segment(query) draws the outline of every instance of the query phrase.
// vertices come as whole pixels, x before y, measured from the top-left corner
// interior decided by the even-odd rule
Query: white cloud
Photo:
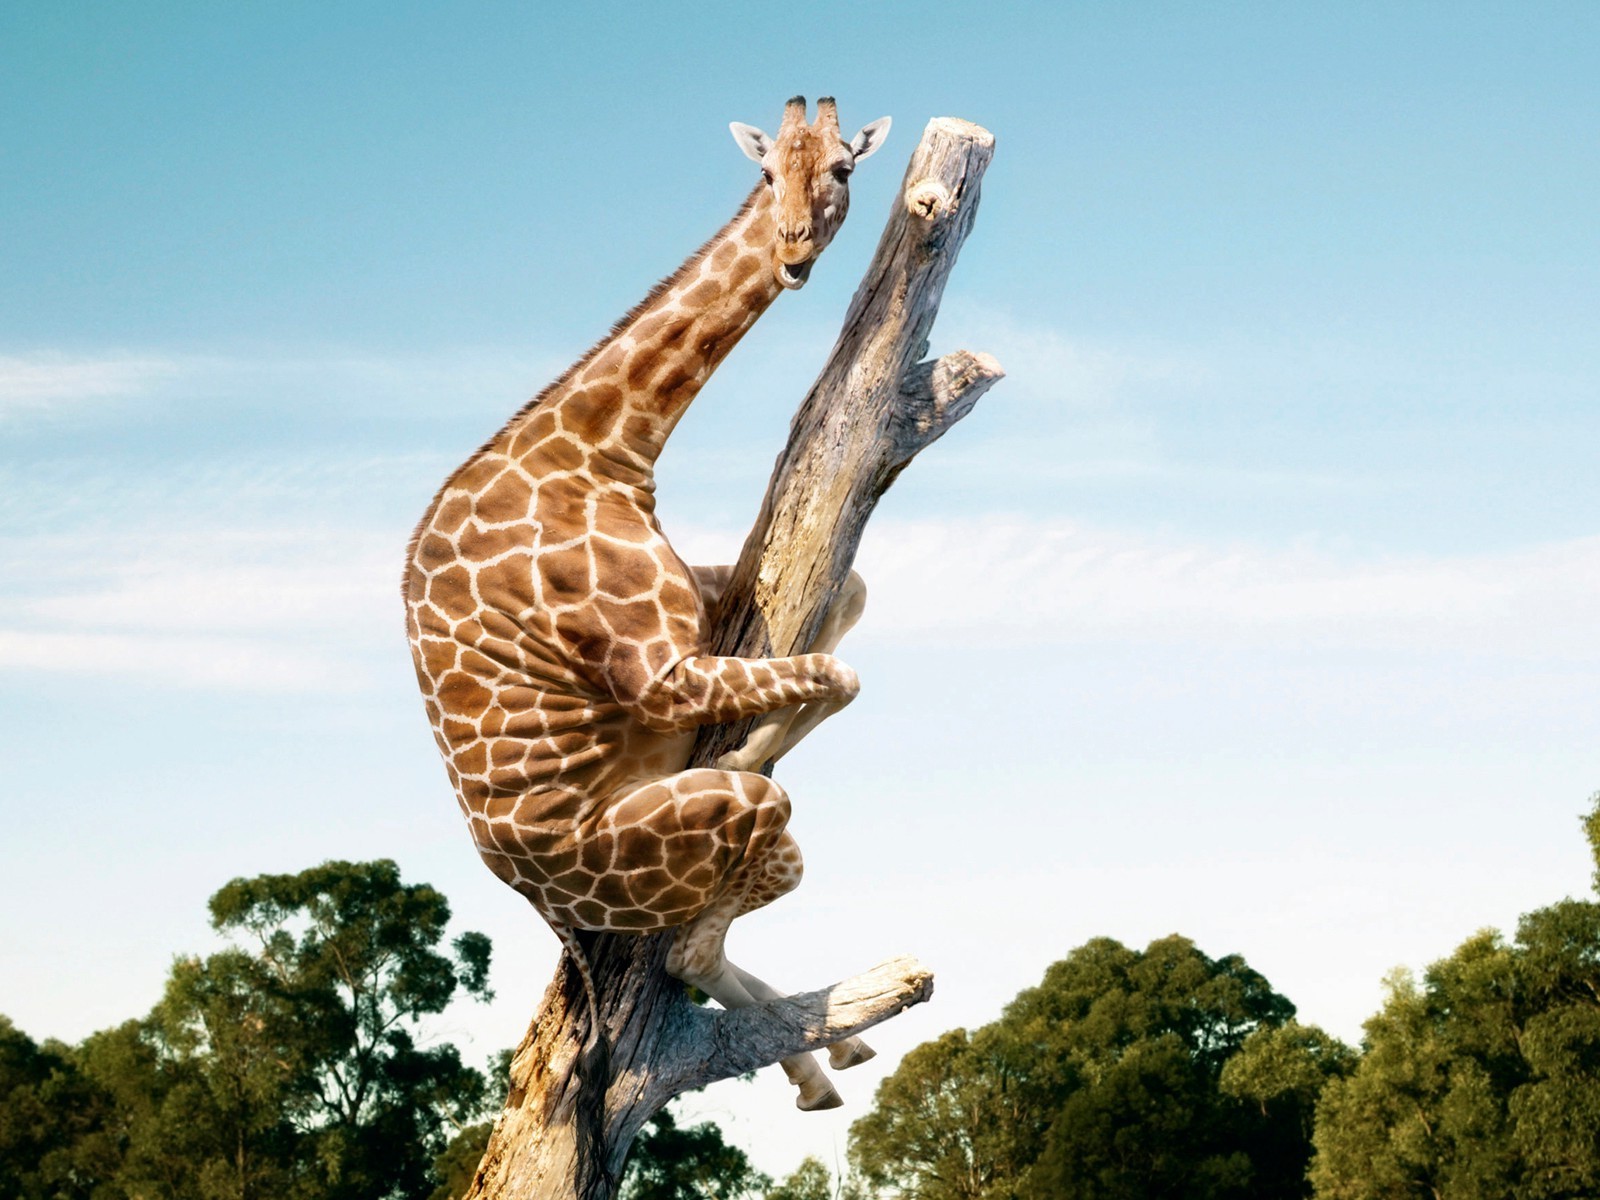
[[[507,415],[558,373],[566,361],[558,356],[517,353],[494,347],[466,347],[403,355],[380,356],[350,353],[260,355],[255,357],[157,352],[83,355],[51,350],[0,354],[0,417],[55,409],[77,403],[144,396],[203,402],[207,407],[270,402],[278,406],[326,402],[334,396],[342,406],[375,401],[391,406],[396,400],[459,407],[462,396]]]
[[[448,465],[427,447],[354,462],[339,452],[273,447],[253,458],[247,446],[219,459],[199,455],[170,472],[86,474],[77,460],[29,471],[0,506],[11,528],[96,527],[55,537],[25,536],[0,549],[0,577],[6,597],[0,629],[0,666],[52,671],[150,671],[179,683],[256,685],[279,677],[262,662],[358,662],[369,653],[389,653],[399,625],[396,585],[406,527]],[[869,530],[861,560],[874,594],[860,637],[1070,645],[1112,639],[1168,644],[1325,647],[1572,659],[1600,655],[1600,626],[1591,618],[1600,589],[1600,537],[1492,553],[1361,555],[1317,543],[1209,541],[1032,516],[896,521],[880,515]],[[509,411],[548,365],[503,354],[459,351],[399,361],[346,357],[240,360],[146,356],[82,358],[45,354],[0,357],[0,412],[145,393],[190,397],[300,395],[313,379],[342,396],[510,395],[489,406]],[[942,324],[962,344],[996,353],[1010,374],[983,406],[1050,404],[1078,429],[1102,429],[1101,445],[1064,459],[1052,439],[1040,439],[1060,472],[1092,475],[1172,472],[1136,422],[1090,409],[1120,408],[1129,391],[1163,381],[1215,385],[1210,367],[1169,355],[1085,344],[1001,314],[953,305]],[[690,561],[729,561],[742,539],[738,533],[682,526],[668,511],[669,529]],[[997,436],[940,443],[945,460],[1006,461],[1017,423]],[[695,449],[698,476],[721,480],[728,472],[717,445]],[[1251,478],[1274,492],[1296,476]]]
[[[1068,644],[1114,640],[1168,644],[1284,646],[1575,659],[1600,656],[1600,535],[1507,551],[1458,554],[1361,555],[1308,542],[1292,544],[1222,543],[1065,521],[1000,515],[990,519],[902,520],[881,517],[869,526],[857,562],[869,585],[868,615],[852,639]],[[674,544],[687,562],[733,562],[744,539],[738,531],[691,525],[672,529]]]
[[[350,685],[350,680],[325,657],[258,637],[220,637],[202,631],[190,634],[161,633],[146,631],[126,634],[0,629],[0,669],[40,671],[44,673],[95,676],[136,676],[148,684],[255,691],[324,691]]]
[[[1498,553],[1361,557],[1307,545],[1220,544],[1097,528],[1066,521],[997,518],[934,522],[880,522],[867,533],[860,564],[874,595],[865,631],[896,639],[946,637],[1068,643],[1107,638],[1332,646],[1563,657],[1600,656],[1600,628],[1592,618],[1600,597],[1600,536]],[[893,614],[881,625],[871,620],[874,611]]]
[[[12,587],[0,636],[0,668],[67,674],[132,674],[152,683],[201,688],[221,687],[273,691],[363,687],[370,679],[372,662],[403,655],[398,581],[403,535],[397,531],[333,530],[311,526],[280,530],[203,530],[129,538],[112,532],[12,542],[7,555]]]
[[[29,355],[0,355],[0,418],[19,411],[47,409],[64,404],[140,394],[179,375],[184,367],[178,360],[158,356],[104,357],[77,358],[57,353],[41,353]]]

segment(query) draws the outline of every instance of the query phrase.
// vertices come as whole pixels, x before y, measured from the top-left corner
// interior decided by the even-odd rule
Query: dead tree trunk
[[[953,119],[935,119],[916,149],[873,262],[849,309],[839,341],[800,409],[725,598],[714,653],[759,657],[797,653],[815,637],[826,609],[849,571],[866,519],[882,493],[914,455],[959,420],[1002,373],[989,356],[960,351],[933,362],[920,362],[948,275],[975,218],[981,177],[992,155],[993,138],[979,126]],[[670,936],[585,935],[600,1002],[600,1038],[588,1052],[589,1015],[578,975],[564,958],[513,1061],[511,1090],[469,1194],[470,1200],[607,1200],[614,1195],[627,1149],[646,1120],[676,1094],[825,1046],[876,1024],[931,995],[932,975],[910,958],[898,958],[820,991],[729,1012],[696,1007],[663,968]],[[746,729],[719,726],[701,734],[691,763],[704,766],[742,741]]]

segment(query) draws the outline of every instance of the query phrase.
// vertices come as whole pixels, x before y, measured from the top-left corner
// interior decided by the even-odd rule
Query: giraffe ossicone
[[[708,638],[731,567],[689,567],[672,551],[654,515],[654,463],[674,425],[730,349],[783,290],[800,287],[847,214],[849,173],[880,146],[890,119],[875,121],[845,142],[832,99],[820,100],[815,122],[795,96],[774,136],[736,122],[730,128],[739,147],[761,165],[762,178],[733,219],[447,480],[416,528],[404,582],[411,649],[430,721],[476,847],[490,870],[529,900],[563,940],[593,1001],[594,983],[573,931],[674,931],[667,970],[731,1008],[777,998],[781,993],[728,962],[722,946],[731,920],[792,890],[802,877],[801,853],[786,829],[790,801],[780,786],[757,772],[857,694],[857,676],[831,653],[860,614],[865,591],[855,575],[835,600],[816,644],[802,655],[760,660],[712,656]],[[748,743],[710,768],[686,769],[698,726],[762,717]],[[835,1107],[840,1098],[810,1054],[783,1061],[803,1109]],[[830,1047],[831,1066],[848,1067],[873,1053],[853,1037]]]

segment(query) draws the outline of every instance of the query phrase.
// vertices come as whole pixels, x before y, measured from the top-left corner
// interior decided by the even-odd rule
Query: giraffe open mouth
[[[777,278],[784,287],[791,289],[797,289],[804,285],[809,275],[814,260],[809,259],[803,262],[791,264],[780,262],[777,266]]]

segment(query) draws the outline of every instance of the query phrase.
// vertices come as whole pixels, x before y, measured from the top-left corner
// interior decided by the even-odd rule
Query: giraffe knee
[[[719,850],[714,858],[722,863],[720,869],[731,869],[735,864],[761,858],[782,836],[791,814],[790,801],[782,788],[765,777],[756,774],[719,772],[720,779],[717,785],[699,787],[683,798],[676,812],[683,829],[709,835]]]
[[[720,940],[694,936],[691,930],[683,928],[674,938],[665,963],[667,973],[685,983],[707,990],[704,985],[717,974],[723,962],[723,952]]]
[[[769,778],[756,774],[741,775],[750,791],[752,823],[745,845],[746,858],[764,858],[783,839],[791,816],[792,806],[787,793]]]
[[[740,910],[741,915],[762,907],[796,889],[802,880],[804,867],[802,854],[795,840],[786,834],[762,862],[743,897]]]

